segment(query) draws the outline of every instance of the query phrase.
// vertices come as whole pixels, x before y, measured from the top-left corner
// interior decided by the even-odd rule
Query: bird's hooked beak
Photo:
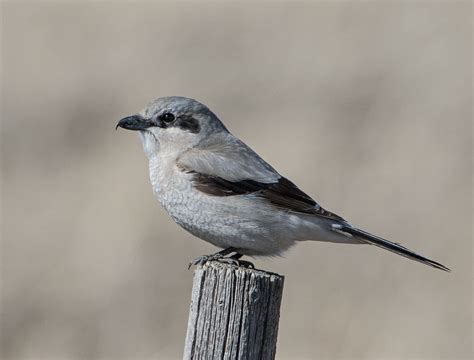
[[[123,118],[119,121],[116,126],[116,130],[119,127],[130,130],[145,130],[148,128],[156,125],[153,121],[146,119],[139,115],[134,115]]]

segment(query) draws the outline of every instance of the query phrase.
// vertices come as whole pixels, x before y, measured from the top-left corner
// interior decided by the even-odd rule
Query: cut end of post
[[[226,269],[224,270],[238,271],[263,277],[268,278],[272,281],[284,281],[284,276],[279,274],[260,269],[255,268],[251,267],[238,266],[230,263],[225,263],[217,261],[209,261],[202,265],[198,265],[195,270],[196,271],[202,270],[204,268],[212,268],[217,270],[221,270]]]
[[[281,275],[260,270],[212,261],[195,268],[191,303],[185,348],[184,359],[209,358],[239,359],[243,358],[256,359],[274,359],[275,355],[278,326],[284,279]]]

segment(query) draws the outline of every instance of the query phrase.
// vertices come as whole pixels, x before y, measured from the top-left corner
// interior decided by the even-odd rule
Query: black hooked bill
[[[150,120],[146,119],[139,115],[133,115],[124,118],[119,121],[116,126],[116,131],[118,127],[119,127],[130,130],[145,130],[150,127],[152,126],[156,126],[156,124]]]

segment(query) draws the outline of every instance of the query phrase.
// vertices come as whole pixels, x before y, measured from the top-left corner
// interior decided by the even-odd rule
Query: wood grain
[[[279,318],[284,279],[282,275],[216,262],[209,262],[205,265],[195,268],[192,295],[184,354],[183,359],[275,359]]]

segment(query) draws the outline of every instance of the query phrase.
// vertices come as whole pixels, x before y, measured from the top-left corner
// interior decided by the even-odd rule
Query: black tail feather
[[[352,227],[349,225],[343,225],[339,230],[350,234],[357,238],[361,239],[365,242],[382,248],[388,250],[397,254],[418,262],[431,266],[435,268],[450,272],[451,270],[445,266],[439,263],[424,257],[412,251],[401,245],[384,239],[371,234],[362,230]]]

